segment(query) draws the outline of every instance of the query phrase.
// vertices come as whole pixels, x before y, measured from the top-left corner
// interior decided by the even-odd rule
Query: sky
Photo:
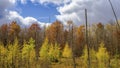
[[[24,25],[27,26],[31,25],[31,24],[36,22],[42,26],[45,25],[49,25],[53,22],[57,20],[61,21],[64,25],[66,25],[68,20],[72,20],[75,25],[79,25],[84,24],[85,20],[84,11],[84,9],[87,9],[88,13],[88,22],[92,24],[93,23],[97,23],[99,22],[106,23],[112,20],[114,21],[115,19],[109,3],[108,0],[0,0],[0,25],[4,23],[8,23],[12,21],[17,21],[20,25]],[[115,11],[117,15],[118,19],[120,19],[120,4],[120,0],[111,0],[112,3],[115,9]]]

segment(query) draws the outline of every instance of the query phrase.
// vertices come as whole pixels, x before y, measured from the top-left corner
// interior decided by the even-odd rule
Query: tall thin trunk
[[[74,51],[73,42],[73,23],[72,25],[72,34],[71,38],[72,36],[71,41],[72,39],[71,43],[72,49],[72,54],[73,64],[73,68],[76,68],[76,64]]]
[[[120,27],[117,16],[115,12],[115,10],[112,4],[111,0],[108,0],[112,9],[115,19],[116,19],[117,27],[120,28]]]
[[[112,10],[116,21],[116,28],[117,34],[119,31],[120,27],[117,16],[115,12],[115,10],[111,1],[112,0],[108,0],[110,4]],[[117,41],[116,46],[116,54],[117,56],[119,49],[118,51],[119,47],[120,43],[119,45],[119,40],[116,36],[116,41],[117,39],[116,43]],[[117,58],[117,57],[116,56],[116,58]]]
[[[87,47],[88,59],[88,68],[91,68],[90,63],[90,51],[89,53],[90,49],[88,38],[88,28],[87,15],[87,9],[85,9],[85,15],[86,27],[86,41]]]

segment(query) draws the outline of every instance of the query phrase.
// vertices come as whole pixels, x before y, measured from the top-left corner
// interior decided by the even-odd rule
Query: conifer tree
[[[68,44],[69,43],[66,43],[62,54],[63,57],[70,58],[72,57],[72,51]]]
[[[83,51],[83,55],[81,57],[83,60],[83,64],[85,65],[82,65],[86,67],[84,68],[87,68],[87,59],[88,55],[87,48],[86,44]]]
[[[49,45],[47,37],[42,45],[41,49],[40,47],[40,52],[39,53],[41,58],[43,59],[47,59],[48,57],[49,49]]]
[[[34,43],[35,41],[31,38],[28,43],[28,45],[25,41],[24,43],[22,51],[22,58],[25,59],[26,59],[30,62],[34,61],[35,59],[35,52],[34,47],[35,47]]]
[[[6,59],[9,67],[14,67],[18,66],[18,61],[20,54],[20,50],[18,42],[18,39],[16,38],[13,44],[8,44],[7,51],[7,55]]]
[[[106,68],[106,64],[108,63],[109,59],[109,55],[105,47],[104,48],[104,44],[105,43],[101,42],[98,52],[97,51],[96,55],[98,62],[99,68]]]
[[[84,50],[83,50],[83,54],[81,58],[83,59],[83,64],[84,64],[85,68],[87,67],[88,53],[87,53],[88,51],[87,51],[87,46],[85,45]],[[91,64],[94,65],[94,64],[92,64],[92,61],[96,61],[96,53],[94,49],[90,49],[90,59],[91,59]],[[93,67],[93,66],[92,67]]]
[[[6,61],[6,59],[5,59],[7,55],[6,52],[7,54],[7,50],[4,46],[4,45],[0,43],[0,68],[3,68],[4,64],[5,66],[4,61]]]
[[[58,44],[56,42],[55,45],[51,44],[50,47],[48,55],[49,53],[49,57],[50,61],[54,62],[58,62],[60,57],[60,48]]]

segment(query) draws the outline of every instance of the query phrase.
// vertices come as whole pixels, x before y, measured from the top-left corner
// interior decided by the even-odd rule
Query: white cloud
[[[105,23],[111,20],[111,19],[114,20],[114,18],[109,2],[106,0],[73,0],[68,4],[64,4],[64,6],[59,6],[57,9],[60,14],[61,15],[56,15],[57,19],[65,23],[65,22],[69,20],[74,20],[72,21],[76,24],[83,24],[85,19],[84,16],[84,9],[86,8],[88,11],[88,19],[89,23],[101,22]],[[120,12],[119,14],[120,8],[119,9],[120,1],[118,0],[114,0],[116,1],[111,0],[113,4],[116,9],[116,12],[118,16],[119,19],[120,17]]]
[[[0,8],[7,8],[12,6],[15,5],[15,4],[17,0],[0,0]]]
[[[26,4],[27,2],[27,0],[21,0],[21,2],[22,4]]]
[[[6,15],[8,14],[7,8],[8,9],[15,6],[17,0],[0,0],[0,24],[7,22],[9,21],[6,19]]]
[[[115,20],[114,17],[114,16],[109,3],[108,0],[31,0],[31,2],[35,3],[46,4],[44,5],[51,3],[52,3],[56,5],[58,5],[56,9],[57,9],[57,10],[60,14],[61,15],[56,15],[56,18],[61,21],[62,21],[65,25],[68,20],[73,20],[74,23],[78,25],[79,24],[83,24],[85,21],[84,13],[84,9],[87,9],[88,11],[88,19],[89,23],[92,23],[101,22],[105,23],[111,20]],[[118,0],[111,0],[113,4],[116,9],[115,9],[119,19],[120,17],[120,12],[119,14],[120,8],[119,9],[120,1]]]
[[[24,23],[22,24],[28,25],[33,23],[38,22],[37,19],[36,19],[32,17],[28,17],[24,18]]]
[[[20,14],[15,11],[9,11],[9,15],[8,13],[7,18],[9,21],[17,21],[20,25],[24,25],[28,26],[32,24],[33,23],[37,23],[41,25],[39,26],[49,25],[51,23],[44,23],[37,20],[36,18],[32,17],[25,17],[25,18],[20,15]]]
[[[67,14],[59,15],[55,16],[58,17],[56,18],[63,22],[63,24],[67,25],[66,24],[66,22],[69,20],[74,20],[76,22],[82,21],[81,20],[77,14],[75,13],[70,13],[72,14]]]
[[[47,4],[52,3],[58,5],[65,4],[71,1],[69,0],[31,0],[31,2],[35,3],[36,2],[42,4]]]
[[[32,17],[24,17],[20,15],[17,11],[12,11],[7,9],[14,7],[17,3],[17,2],[21,2],[22,4],[26,4],[27,2],[27,0],[18,0],[20,1],[16,0],[0,0],[0,25],[4,23],[8,23],[12,21],[17,21],[17,23],[23,26],[25,25],[28,26],[32,24],[32,23],[36,23],[36,21],[39,25],[40,23],[40,26],[48,25],[51,23],[44,23],[37,20],[36,18]]]
[[[111,20],[115,20],[109,3],[108,0],[29,0],[33,3],[37,3],[45,5],[51,3],[57,5],[57,10],[60,14],[61,15],[56,15],[56,18],[61,21],[62,21],[65,25],[68,20],[73,20],[74,23],[77,24],[77,25],[82,23],[83,24],[85,19],[84,14],[84,9],[86,8],[88,11],[88,22],[90,23],[99,22],[103,22],[103,23],[107,22]],[[0,0],[0,22],[8,21],[7,22],[10,20],[16,20],[21,24],[28,25],[34,22],[37,22],[43,24],[41,25],[45,24],[38,21],[38,20],[33,17],[25,17],[25,18],[21,16],[18,12],[14,11],[8,11],[7,9],[15,5],[17,1],[18,2],[21,2],[22,4],[26,4],[28,0],[18,0],[20,1],[16,0]],[[119,4],[120,6],[120,1],[118,0],[111,0],[113,4],[113,5],[115,8],[118,18],[120,19],[120,15],[119,10],[120,12]],[[8,18],[9,20],[7,20]]]

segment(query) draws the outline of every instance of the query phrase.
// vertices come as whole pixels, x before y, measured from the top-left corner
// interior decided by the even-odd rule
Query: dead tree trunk
[[[86,28],[86,41],[87,47],[88,59],[88,68],[92,67],[90,65],[90,48],[88,40],[88,28],[87,15],[87,9],[85,9],[85,16]]]
[[[76,64],[74,51],[73,42],[73,23],[72,25],[72,38],[70,39],[72,39],[71,43],[72,47],[72,54],[73,64],[73,68],[76,68]]]

